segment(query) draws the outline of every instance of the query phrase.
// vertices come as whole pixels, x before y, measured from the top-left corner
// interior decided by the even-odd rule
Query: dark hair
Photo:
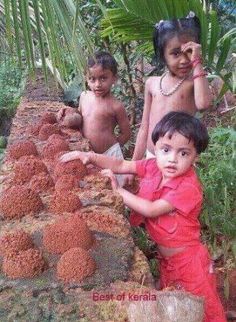
[[[118,65],[116,61],[112,55],[110,53],[102,51],[97,51],[99,52],[95,52],[93,56],[91,56],[88,58],[87,67],[90,68],[97,64],[101,65],[103,69],[107,69],[111,70],[114,75],[118,74],[117,73],[117,67]]]
[[[207,147],[209,140],[208,133],[206,127],[202,124],[200,120],[186,113],[182,112],[170,112],[163,117],[157,124],[154,129],[152,133],[152,140],[155,145],[159,138],[165,136],[167,132],[170,139],[176,131],[191,141],[192,140],[198,154],[204,151]]]
[[[165,48],[167,41],[171,39],[176,36],[187,35],[194,38],[197,43],[200,43],[200,35],[201,31],[200,22],[198,18],[196,17],[194,13],[190,12],[188,16],[184,18],[168,20],[163,20],[156,24],[153,35],[153,42],[155,54],[158,64],[160,59],[163,64],[165,62],[164,53]]]

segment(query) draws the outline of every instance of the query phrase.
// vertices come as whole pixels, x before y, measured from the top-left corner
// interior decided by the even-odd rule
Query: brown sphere
[[[47,191],[54,186],[54,183],[52,179],[49,174],[43,172],[36,175],[34,175],[31,179],[29,184],[29,188],[35,192],[39,193],[41,192],[45,192]]]
[[[40,121],[42,122],[40,123],[48,124],[52,124],[57,123],[57,119],[55,114],[54,113],[46,112],[44,113],[43,114]]]
[[[16,218],[20,218],[28,214],[35,214],[39,212],[43,208],[43,204],[40,198],[36,193],[29,189],[23,186],[13,186],[7,190],[2,193],[0,201],[0,209],[3,214],[5,218],[11,219]]]
[[[11,159],[18,160],[20,157],[28,155],[32,155],[37,156],[38,154],[36,146],[32,141],[28,140],[23,140],[9,146],[8,148],[8,152]]]
[[[32,239],[30,235],[24,231],[22,230],[16,230],[16,231],[9,233],[4,234],[0,239],[0,254],[1,256],[5,256],[10,253],[15,252],[17,252],[29,249],[34,247]]]
[[[39,139],[43,141],[48,139],[52,134],[60,134],[61,132],[59,128],[58,124],[45,124],[40,128],[39,133]]]
[[[14,279],[21,278],[31,278],[40,274],[41,274],[45,267],[45,262],[40,251],[32,248],[27,250],[18,252],[19,253],[12,253],[7,256],[3,259],[2,269],[5,275],[10,278]]]
[[[78,196],[76,196],[73,192],[69,191],[56,191],[53,195],[50,204],[49,208],[51,212],[58,214],[62,214],[63,212],[67,212],[72,213],[81,208],[82,206],[81,202]]]
[[[58,162],[56,165],[54,173],[54,176],[57,178],[65,174],[70,174],[75,176],[80,180],[87,174],[87,170],[85,165],[84,165],[80,159],[76,159],[65,163],[61,162]]]
[[[34,156],[22,156],[15,165],[14,170],[15,175],[14,176],[14,182],[18,184],[23,184],[30,181],[33,176],[43,172],[47,173],[47,168],[45,164],[38,158]]]
[[[92,234],[84,220],[75,215],[73,215],[66,218],[62,218],[58,220],[53,224],[48,225],[44,230],[43,235],[43,244],[45,248],[48,252],[58,254],[62,254],[71,248],[78,247],[88,250],[92,246],[93,242],[93,238]]]
[[[76,176],[69,174],[64,174],[66,175],[63,175],[56,181],[55,186],[55,190],[58,191],[69,191],[74,189],[75,188],[79,188],[79,181],[76,177]]]
[[[51,139],[49,143],[49,139],[48,141],[44,147],[42,151],[42,156],[46,159],[52,159],[60,152],[69,150],[69,146],[67,142],[63,139],[54,138],[56,139]]]
[[[57,278],[61,280],[65,283],[74,282],[80,282],[85,278],[92,275],[96,269],[96,263],[86,250],[76,247],[78,248],[72,248],[65,252],[62,256],[58,262],[57,267]]]
[[[50,135],[50,136],[47,141],[47,143],[53,143],[55,139],[57,140],[61,140],[65,142],[66,142],[65,140],[65,136],[64,136],[60,134],[54,134]]]

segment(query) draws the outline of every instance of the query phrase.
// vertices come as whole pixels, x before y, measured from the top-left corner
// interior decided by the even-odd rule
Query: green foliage
[[[236,174],[235,170],[236,160],[236,131],[232,128],[217,127],[210,131],[210,143],[207,152],[202,154],[201,161],[201,165],[199,169],[200,178],[204,187],[204,209],[201,217],[204,224],[208,227],[211,239],[213,242],[217,235],[224,235],[227,240],[231,240],[236,237],[236,209],[235,205],[236,189]]]
[[[102,31],[101,35],[104,37],[112,36],[113,41],[127,43],[135,40],[137,49],[141,51],[141,55],[149,56],[153,54],[152,43],[152,36],[155,23],[163,19],[179,18],[186,16],[189,11],[194,11],[199,18],[201,26],[201,41],[203,56],[210,73],[213,77],[218,76],[225,82],[224,93],[227,89],[234,90],[234,86],[232,86],[233,73],[232,72],[234,61],[232,53],[234,51],[236,30],[231,24],[226,26],[219,23],[217,12],[211,5],[205,5],[205,1],[197,0],[161,0],[157,1],[153,0],[116,0],[116,8],[107,9],[103,19],[101,23],[102,27]],[[217,4],[216,8],[220,7]]]
[[[22,72],[16,64],[11,59],[7,59],[1,62],[0,67],[0,89],[1,87],[0,96],[0,118],[2,121],[3,117],[9,117],[13,115],[16,107],[19,103],[19,99],[21,95],[22,90],[21,86],[22,76]]]

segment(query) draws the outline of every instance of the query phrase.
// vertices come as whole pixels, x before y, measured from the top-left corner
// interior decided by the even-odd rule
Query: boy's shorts
[[[103,153],[103,155],[114,157],[118,159],[124,159],[122,151],[119,143],[116,143]],[[119,186],[123,187],[124,183],[125,175],[121,175],[117,174],[116,177],[119,184]]]
[[[182,252],[175,255],[163,258],[158,256],[160,263],[160,280],[162,288],[173,286],[178,289],[181,289],[189,292],[195,295],[203,297],[205,301],[205,315],[204,322],[226,322],[225,314],[216,289],[216,277],[213,268],[213,264],[209,256],[207,248],[204,245],[200,244],[199,245],[188,247]]]

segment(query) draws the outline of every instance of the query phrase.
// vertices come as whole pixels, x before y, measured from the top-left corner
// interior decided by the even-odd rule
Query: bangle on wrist
[[[207,72],[203,72],[198,74],[197,74],[193,76],[192,77],[193,80],[197,78],[206,76],[207,74]]]
[[[202,58],[200,57],[199,57],[195,58],[195,59],[191,61],[192,68],[194,69],[198,64],[202,64]]]

